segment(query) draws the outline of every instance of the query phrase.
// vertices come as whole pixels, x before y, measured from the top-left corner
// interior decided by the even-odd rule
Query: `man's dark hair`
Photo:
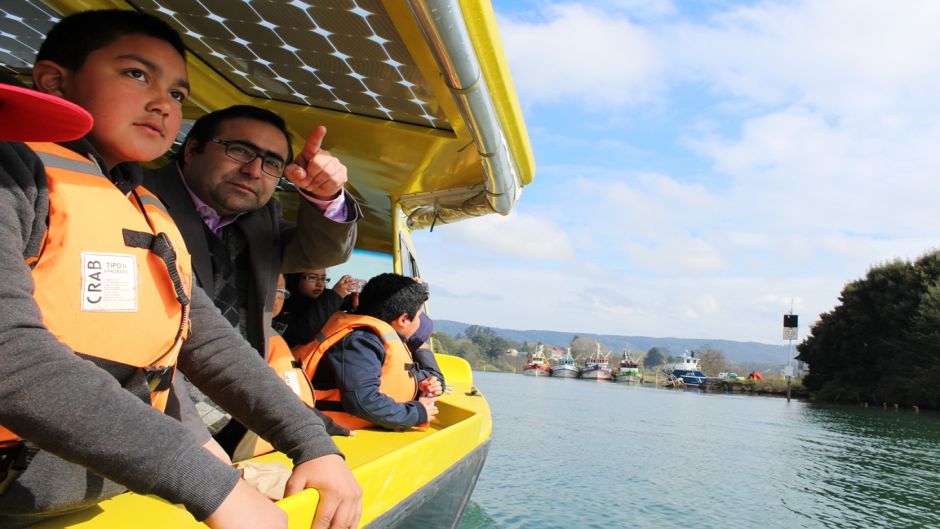
[[[429,299],[427,286],[417,282],[412,278],[392,273],[383,273],[370,279],[359,294],[359,303],[356,313],[374,317],[388,323],[405,313],[410,320],[415,318],[423,303]]]
[[[195,142],[194,151],[201,153],[207,144],[214,139],[222,123],[233,119],[244,118],[270,124],[282,132],[286,140],[288,148],[288,155],[285,161],[289,164],[293,159],[291,136],[287,129],[285,121],[278,115],[268,110],[250,105],[236,105],[207,114],[195,121],[184,141],[183,146],[177,154],[177,160],[182,164],[185,146],[190,140]]]
[[[52,28],[46,37],[37,54],[36,61],[49,60],[73,71],[79,71],[89,54],[110,44],[121,37],[129,35],[142,35],[167,42],[185,59],[185,46],[178,32],[162,20],[151,15],[131,10],[110,9],[79,12],[65,17]]]

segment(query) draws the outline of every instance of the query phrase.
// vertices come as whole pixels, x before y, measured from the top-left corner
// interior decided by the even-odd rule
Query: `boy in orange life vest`
[[[314,398],[312,388],[299,365],[295,360],[287,343],[282,336],[274,332],[269,339],[269,350],[266,356],[268,364],[278,376],[307,407],[314,407]],[[252,457],[269,453],[274,450],[269,443],[259,439],[258,435],[250,431],[242,434],[236,446],[233,447],[232,460],[241,461]],[[291,294],[286,288],[285,276],[280,273],[277,278],[275,294],[272,309],[272,316],[276,317],[282,309],[285,302]],[[328,416],[320,416],[325,423],[327,431],[332,435],[350,436],[351,432],[347,429],[337,424]]]
[[[416,363],[404,341],[413,335],[419,326],[424,303],[428,298],[427,287],[414,279],[396,274],[387,273],[371,278],[359,295],[359,305],[356,313],[337,312],[321,330],[322,339],[294,349],[294,356],[304,363],[305,372],[314,385],[317,408],[334,418],[336,422],[351,429],[378,426],[388,429],[400,429],[425,424],[437,414],[435,402],[442,392],[441,382],[433,372]]]
[[[206,451],[179,422],[159,412],[165,391],[176,367],[252,429],[266,432],[274,445],[291,456],[296,464],[286,494],[310,487],[319,488],[321,497],[316,518],[355,527],[361,512],[361,491],[318,418],[306,409],[222,317],[201,289],[192,285],[189,258],[178,231],[155,198],[138,186],[142,175],[136,162],[154,159],[166,151],[180,128],[182,102],[188,94],[185,49],[177,32],[158,19],[132,11],[85,12],[66,17],[50,32],[37,57],[33,77],[37,90],[59,96],[85,107],[96,120],[87,138],[61,145],[0,143],[0,265],[4,278],[0,289],[0,459],[0,527],[17,527],[35,520],[37,513],[60,513],[85,507],[128,488],[181,504],[213,528],[286,527],[286,514],[240,479],[237,472]]]

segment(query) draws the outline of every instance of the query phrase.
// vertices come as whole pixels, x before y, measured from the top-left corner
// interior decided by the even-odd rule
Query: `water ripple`
[[[476,373],[476,383],[485,393],[494,413],[494,436],[489,456],[460,529],[525,529],[692,526],[709,529],[744,524],[767,528],[940,527],[940,416],[880,409],[830,406],[774,398],[661,390],[585,381],[536,378],[508,374]]]

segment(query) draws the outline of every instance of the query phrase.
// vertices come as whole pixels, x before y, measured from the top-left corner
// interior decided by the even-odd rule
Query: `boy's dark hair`
[[[427,287],[423,284],[416,282],[413,278],[391,273],[383,273],[372,278],[367,282],[359,295],[359,303],[356,313],[371,316],[386,322],[391,322],[403,314],[407,315],[409,319],[414,319],[422,304],[427,301],[429,296]]]
[[[143,35],[167,42],[185,59],[185,46],[178,32],[165,22],[151,15],[132,10],[111,9],[79,12],[65,17],[52,28],[46,37],[37,54],[36,61],[49,60],[73,71],[78,71],[84,63],[89,54],[112,43],[119,38],[128,35]]]
[[[232,119],[243,118],[255,120],[272,125],[283,133],[287,142],[288,152],[286,162],[290,163],[293,159],[292,141],[284,120],[276,114],[268,110],[250,105],[237,105],[206,114],[195,121],[183,143],[184,147],[191,140],[195,142],[195,151],[202,153],[207,143],[214,139],[221,124]],[[176,156],[177,160],[182,163],[184,149],[180,149]]]

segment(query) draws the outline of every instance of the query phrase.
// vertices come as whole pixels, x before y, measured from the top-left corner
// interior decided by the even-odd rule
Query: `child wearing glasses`
[[[275,319],[274,328],[281,332],[285,341],[292,347],[310,342],[334,313],[343,308],[353,308],[355,304],[355,295],[361,287],[362,282],[348,275],[344,275],[330,288],[331,280],[323,267],[285,275],[286,287],[292,296],[286,300],[281,315]]]

